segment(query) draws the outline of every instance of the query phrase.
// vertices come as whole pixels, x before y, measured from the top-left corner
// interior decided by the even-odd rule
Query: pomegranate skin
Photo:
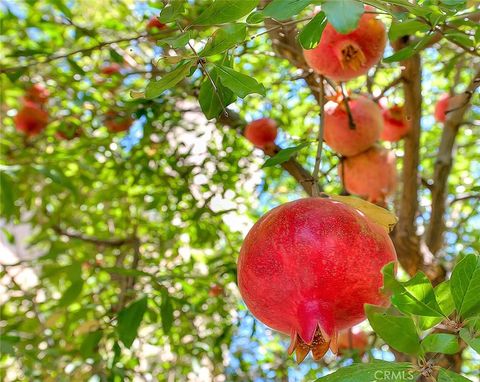
[[[113,63],[106,66],[102,67],[101,72],[102,74],[107,75],[111,75],[120,73],[121,67],[118,63]]]
[[[360,19],[358,27],[353,31],[347,34],[342,34],[336,31],[331,24],[328,23],[323,32],[319,43],[315,48],[303,51],[306,62],[315,71],[335,81],[346,81],[357,77],[366,74],[371,67],[378,63],[383,55],[387,39],[385,27],[382,21],[376,19],[374,14],[363,14]]]
[[[344,183],[345,187],[348,192],[362,197],[373,203],[384,204],[386,197],[394,192],[397,184],[397,176],[395,156],[393,152],[379,146],[375,146],[367,151],[356,156],[345,158],[339,166],[338,172]]]
[[[40,105],[44,105],[48,100],[50,94],[48,90],[42,85],[38,83],[35,83],[27,90],[24,99],[25,102],[30,102],[35,103]]]
[[[410,131],[411,127],[410,121],[406,118],[403,106],[395,105],[387,109],[383,109],[382,114],[383,115],[384,127],[380,137],[382,140],[394,142],[398,141],[404,137]]]
[[[237,267],[239,289],[246,304],[254,316],[268,326],[291,337],[290,353],[296,350],[297,362],[301,362],[311,349],[315,359],[321,358],[329,347],[336,352],[336,337],[339,330],[349,328],[365,319],[364,303],[389,306],[389,299],[379,291],[383,283],[382,266],[396,260],[395,250],[386,230],[369,219],[352,207],[330,199],[315,197],[286,203],[269,211],[254,225],[247,235],[241,249]],[[315,349],[319,344],[322,349]]]
[[[48,113],[41,108],[38,104],[32,102],[26,101],[23,107],[19,110],[17,114],[14,118],[14,122],[16,129],[24,133],[29,136],[33,136],[37,135],[42,131],[43,131],[48,124]]]
[[[446,118],[446,112],[448,109],[450,105],[450,98],[449,94],[445,94],[441,95],[438,101],[435,106],[434,115],[435,120],[442,123],[445,122]]]
[[[132,118],[128,116],[123,115],[113,110],[109,110],[106,114],[104,123],[108,130],[113,133],[121,132],[126,131],[129,129],[133,122]]]
[[[153,33],[156,31],[160,31],[164,29],[166,29],[167,26],[163,23],[159,21],[157,17],[152,17],[148,22],[146,28],[149,33]]]
[[[244,134],[247,140],[248,140],[258,148],[266,148],[274,144],[274,141],[277,135],[277,125],[275,121],[269,118],[261,118],[250,123],[245,127]]]
[[[357,330],[353,329],[350,335],[350,330],[346,330],[339,333],[338,340],[338,354],[340,355],[345,354],[346,351],[351,350],[357,350],[361,356],[363,355],[368,347],[369,341],[367,333],[361,330]]]
[[[381,132],[383,128],[383,121],[381,109],[375,102],[364,96],[360,95],[350,97],[349,105],[355,127],[353,130],[350,126],[348,115],[343,101],[338,103],[330,101],[325,106],[325,124],[324,137],[325,141],[333,150],[342,155],[347,156],[354,156],[366,150],[374,144],[380,137]]]

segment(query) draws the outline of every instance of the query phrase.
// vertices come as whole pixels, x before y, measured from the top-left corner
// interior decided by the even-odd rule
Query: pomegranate
[[[370,147],[379,139],[383,126],[383,120],[380,107],[376,103],[365,96],[361,95],[354,95],[349,99],[348,103],[354,124],[354,128],[350,126],[348,114],[343,99],[337,102],[329,101],[325,106],[325,125],[324,138],[326,143],[335,151],[344,156],[351,156],[356,155],[366,150]]]
[[[386,197],[395,191],[397,180],[396,162],[394,153],[379,146],[374,146],[365,152],[355,156],[345,158],[339,166],[339,176],[343,179],[346,190],[350,193],[358,195],[373,203],[384,204]]]
[[[108,75],[112,75],[120,73],[121,67],[118,63],[113,63],[102,67],[101,72],[103,74]]]
[[[27,136],[33,136],[39,134],[48,124],[48,113],[44,110],[37,104],[26,100],[24,105],[18,112],[14,119],[15,126],[17,130],[24,132]]]
[[[37,83],[32,85],[29,89],[28,88],[24,97],[24,102],[30,102],[35,103],[40,105],[44,105],[48,100],[50,94],[49,91],[41,84]]]
[[[148,22],[146,28],[149,33],[153,33],[166,29],[167,26],[163,23],[159,21],[157,17],[152,17]]]
[[[106,114],[104,122],[110,132],[114,133],[128,130],[133,122],[132,118],[122,113],[120,113],[114,110],[109,110]]]
[[[380,137],[382,140],[394,142],[399,140],[405,136],[409,132],[411,128],[411,124],[405,115],[403,106],[395,105],[391,107],[383,109],[382,114],[383,115],[384,127]]]
[[[339,355],[345,354],[346,351],[351,350],[357,350],[360,355],[363,355],[368,347],[369,341],[367,333],[361,330],[356,330],[356,328],[346,330],[339,333],[337,342]]]
[[[277,135],[277,125],[275,121],[269,118],[262,118],[249,123],[246,127],[244,133],[245,137],[253,144],[257,147],[262,148],[267,148],[270,146],[272,146]]]
[[[307,63],[312,69],[321,74],[336,81],[346,81],[367,73],[370,68],[379,62],[383,54],[387,40],[385,27],[382,21],[376,19],[374,14],[363,14],[359,21],[358,27],[353,31],[347,34],[342,34],[336,31],[331,24],[327,24],[323,32],[319,43],[315,48],[308,50],[304,50],[304,56]]]
[[[287,203],[275,208],[262,217],[252,228],[247,235],[242,246],[238,262],[238,283],[241,294],[247,306],[255,317],[271,328],[290,336],[291,340],[289,353],[296,352],[297,362],[301,362],[311,350],[314,358],[319,360],[329,348],[337,352],[337,331],[351,327],[365,319],[364,303],[388,306],[390,300],[379,291],[383,281],[381,270],[384,265],[397,260],[394,247],[385,229],[351,206],[327,198],[313,197]]]
[[[451,102],[451,98],[448,94],[444,94],[442,95],[441,95],[438,101],[435,106],[434,115],[435,120],[438,122],[445,122],[446,118],[446,113],[447,111],[450,107]]]
[[[210,288],[208,294],[211,297],[217,297],[223,294],[224,290],[221,286],[217,284],[213,284]]]

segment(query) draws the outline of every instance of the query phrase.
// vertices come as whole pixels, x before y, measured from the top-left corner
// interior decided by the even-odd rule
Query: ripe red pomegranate
[[[250,123],[245,127],[244,134],[247,139],[253,144],[258,147],[263,149],[273,145],[275,139],[277,135],[277,125],[275,121],[269,118],[261,118]]]
[[[312,349],[313,359],[320,359],[330,347],[335,353],[337,348],[337,332],[353,326],[365,319],[364,303],[387,306],[390,300],[379,291],[383,281],[381,270],[384,265],[396,260],[395,250],[386,230],[352,207],[328,198],[312,197],[287,203],[275,208],[262,217],[252,228],[247,235],[242,246],[238,262],[238,283],[242,297],[253,315],[266,325],[291,337],[290,354],[295,350],[297,362],[301,362]]]
[[[133,119],[123,113],[120,113],[114,110],[110,110],[106,113],[104,122],[110,132],[114,133],[128,130],[133,122]]]
[[[157,17],[152,17],[148,22],[146,28],[148,32],[149,33],[153,33],[158,32],[167,28],[167,26],[161,22],[159,21]]]
[[[24,105],[18,112],[14,119],[15,126],[17,130],[24,132],[27,136],[33,136],[39,134],[48,124],[48,113],[41,108],[38,104],[32,102],[26,101]]]
[[[351,128],[344,101],[335,102],[331,101],[325,105],[325,125],[324,138],[326,143],[335,151],[344,156],[351,156],[356,155],[366,150],[370,147],[379,139],[383,126],[383,120],[380,107],[373,101],[362,95],[353,95],[348,102],[355,127],[354,129]]]
[[[118,63],[113,63],[102,67],[101,72],[103,74],[108,75],[112,75],[120,73],[121,67]]]
[[[210,297],[217,297],[222,294],[223,294],[224,290],[221,286],[217,284],[213,284],[210,288],[208,293]]]
[[[407,118],[405,114],[403,106],[396,105],[382,110],[383,119],[384,123],[384,127],[380,137],[383,140],[394,142],[399,140],[405,136],[409,132],[411,128],[411,123]]]
[[[45,104],[48,100],[50,94],[49,92],[42,84],[36,83],[37,84],[33,84],[30,88],[28,88],[24,97],[24,101],[26,102],[30,102],[35,103],[41,105]]]
[[[319,43],[315,48],[308,50],[304,50],[304,56],[307,63],[312,69],[321,74],[336,81],[346,81],[367,73],[370,68],[379,62],[383,54],[387,40],[385,27],[382,21],[376,19],[374,14],[363,14],[360,19],[358,27],[353,31],[347,34],[342,34],[336,31],[331,24],[327,24],[323,32]]]
[[[346,189],[349,193],[359,195],[373,203],[384,204],[386,197],[395,191],[397,180],[397,175],[395,157],[394,153],[379,146],[374,146],[367,151],[355,156],[346,158],[340,163],[338,171],[340,176],[343,180]]]
[[[444,123],[446,119],[446,115],[447,109],[448,111],[451,106],[451,97],[446,93],[442,95],[441,95],[438,101],[435,106],[434,115],[435,121]]]
[[[368,334],[361,330],[355,330],[355,328],[340,332],[338,338],[338,354],[340,355],[345,354],[346,351],[351,350],[357,350],[360,355],[363,355],[368,347],[369,341]]]

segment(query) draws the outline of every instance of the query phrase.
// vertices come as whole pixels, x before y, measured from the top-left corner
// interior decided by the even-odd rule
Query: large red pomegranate
[[[48,124],[48,113],[44,110],[37,104],[26,100],[24,105],[18,112],[14,119],[15,126],[17,130],[24,132],[27,136],[33,136],[39,134]]]
[[[40,105],[41,105],[45,104],[48,100],[50,94],[48,90],[43,85],[39,83],[35,83],[29,88],[28,88],[24,97],[24,101],[29,102],[36,103]]]
[[[333,150],[342,155],[347,156],[351,156],[356,155],[366,150],[370,147],[379,139],[383,126],[383,120],[380,107],[373,101],[362,95],[352,95],[348,102],[354,124],[354,128],[351,127],[344,101],[335,102],[331,101],[325,105],[325,126],[324,137],[325,141]]]
[[[397,184],[397,176],[395,156],[393,152],[379,146],[374,146],[367,151],[355,156],[346,158],[340,163],[338,171],[340,176],[343,180],[346,189],[349,193],[361,196],[373,203],[384,204],[386,197],[394,192]]]
[[[383,115],[384,127],[380,137],[383,140],[394,142],[399,140],[405,136],[409,132],[411,128],[411,123],[407,118],[405,114],[403,106],[395,105],[391,107],[383,109],[382,114]]]
[[[328,198],[312,197],[287,203],[271,210],[254,225],[245,238],[238,261],[238,283],[242,297],[253,315],[266,325],[291,337],[289,353],[296,351],[297,362],[301,362],[311,349],[314,359],[320,359],[329,347],[336,353],[337,331],[353,326],[365,319],[364,303],[387,306],[390,300],[380,292],[383,281],[381,270],[384,265],[396,260],[395,250],[386,230],[352,207]]]
[[[106,113],[104,122],[110,132],[114,133],[128,130],[133,122],[133,119],[123,113],[118,112],[114,110],[110,110]]]
[[[383,54],[387,40],[385,27],[382,21],[376,19],[374,14],[363,14],[360,19],[358,27],[353,31],[347,34],[342,34],[336,31],[331,24],[327,24],[323,32],[319,43],[315,48],[308,50],[304,50],[304,56],[309,66],[317,72],[336,81],[346,81],[367,73],[370,68],[379,62]]]
[[[338,346],[338,354],[341,355],[350,350],[356,350],[361,355],[363,355],[368,347],[369,341],[368,334],[362,330],[357,330],[353,329],[345,330],[339,333],[337,342]]]
[[[245,137],[253,144],[257,147],[262,148],[266,148],[274,144],[274,141],[277,135],[277,125],[275,121],[269,118],[262,118],[257,120],[253,121],[246,126],[244,132]]]

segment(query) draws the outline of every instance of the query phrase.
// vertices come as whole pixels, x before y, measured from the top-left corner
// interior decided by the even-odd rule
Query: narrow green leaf
[[[209,56],[221,53],[241,43],[245,40],[246,36],[246,24],[231,24],[217,30],[213,35],[199,55],[203,57]]]
[[[420,346],[420,342],[414,322],[412,318],[405,316],[394,316],[386,313],[386,309],[380,307],[366,304],[365,308],[369,322],[376,333],[389,345],[396,350],[413,355],[418,355],[421,350]]]
[[[333,373],[318,379],[315,381],[326,382],[366,382],[379,381],[406,382],[415,381],[419,374],[411,363],[396,363],[376,360],[367,364],[360,363],[341,368]]]
[[[237,20],[249,14],[258,4],[259,0],[216,0],[192,23],[195,25],[209,25],[232,22]]]
[[[346,34],[351,32],[357,28],[360,18],[364,12],[364,7],[362,3],[354,0],[328,0],[322,5],[322,9],[325,13],[329,23],[333,26],[335,30],[342,34]]]
[[[441,353],[446,354],[454,354],[460,351],[460,347],[456,336],[452,334],[440,333],[433,333],[424,338],[421,344],[424,352]]]
[[[480,300],[478,297],[480,294],[480,256],[472,254],[462,259],[455,267],[452,273],[450,284],[452,293],[456,308],[461,317],[466,318],[480,314]]]
[[[210,76],[216,87],[216,91],[214,88],[209,78],[205,78],[200,88],[199,97],[198,97],[201,108],[207,119],[211,119],[217,117],[222,112],[223,108],[227,106],[236,100],[236,97],[231,90],[223,86],[218,79],[218,74],[215,68],[210,72]]]
[[[180,34],[180,35],[164,38],[160,40],[157,41],[158,44],[166,44],[172,48],[174,49],[181,48],[185,47],[190,39],[191,39],[191,33],[192,32],[189,31],[185,32]]]
[[[129,349],[137,336],[138,329],[141,323],[145,312],[147,307],[148,299],[149,298],[145,297],[132,303],[121,311],[119,312],[118,317],[118,322],[116,328],[120,341]]]
[[[308,141],[297,146],[286,148],[281,150],[274,156],[266,160],[263,166],[264,167],[269,167],[286,162],[287,161],[296,153],[302,149],[310,145]]]
[[[59,308],[60,307],[64,307],[69,305],[75,301],[80,295],[82,291],[84,283],[82,279],[80,279],[75,281],[69,286],[60,299],[58,303]]]
[[[98,330],[94,331],[87,334],[80,347],[80,354],[85,358],[87,358],[92,356],[97,353],[96,352],[95,350],[98,344],[102,337],[102,331]]]
[[[237,72],[229,67],[216,65],[220,79],[221,83],[226,87],[233,91],[238,97],[243,98],[249,94],[256,93],[263,95],[265,95],[265,89],[263,85],[258,83],[254,78],[248,76],[241,73]]]
[[[386,63],[401,61],[406,59],[417,53],[423,49],[430,42],[434,35],[430,33],[421,38],[416,44],[412,44],[405,47],[396,52],[392,55],[382,60]]]
[[[472,382],[472,381],[454,372],[442,368],[439,372],[438,379],[437,377],[437,382]]]
[[[153,99],[159,97],[164,91],[173,87],[185,78],[189,72],[191,67],[193,66],[193,62],[191,60],[187,60],[180,63],[175,69],[168,73],[158,81],[150,81],[146,87],[145,92],[145,97],[148,99]]]
[[[166,289],[162,289],[162,299],[160,309],[161,309],[160,314],[161,314],[162,326],[165,334],[168,334],[170,332],[173,322],[174,318],[173,313],[173,307],[171,299]]]
[[[417,32],[426,32],[431,28],[426,24],[416,20],[408,20],[403,22],[392,22],[389,32],[389,37],[390,41],[394,41],[401,37],[408,35],[413,35]]]
[[[256,11],[254,12],[253,12],[247,17],[246,22],[249,24],[256,24],[261,23],[264,19],[265,18],[262,11]]]
[[[48,168],[42,165],[36,165],[32,166],[36,171],[49,178],[55,183],[64,187],[70,190],[74,196],[78,195],[77,189],[69,177],[65,176],[65,175],[60,169],[54,168]]]
[[[160,22],[165,23],[176,21],[183,12],[184,10],[185,5],[185,1],[183,0],[170,0],[167,5],[163,8],[158,19]]]
[[[326,16],[325,16],[324,12],[319,12],[310,22],[303,27],[299,34],[298,39],[301,45],[305,49],[311,49],[315,48],[318,44],[321,38],[323,31],[327,24]]]
[[[455,305],[451,294],[450,285],[450,281],[448,280],[437,285],[434,289],[435,296],[439,306],[444,316],[447,317],[454,311]],[[419,325],[420,329],[425,330],[429,329],[441,322],[445,317],[434,317],[421,316],[418,317],[419,321]]]
[[[284,20],[291,17],[296,15],[306,7],[311,4],[315,0],[274,0],[268,4],[263,11],[263,15],[279,20]]]
[[[460,336],[467,344],[468,345],[479,354],[480,354],[480,333],[476,333],[478,334],[476,336],[472,335],[472,334],[469,329],[463,327],[460,331]]]
[[[4,171],[0,171],[0,210],[3,216],[8,219],[12,216],[15,211],[15,193],[16,195],[15,188],[16,188],[13,180],[11,176]]]

